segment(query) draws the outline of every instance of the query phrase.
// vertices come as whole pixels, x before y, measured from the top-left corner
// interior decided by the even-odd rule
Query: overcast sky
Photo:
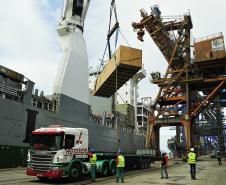
[[[61,55],[61,49],[56,29],[62,6],[63,0],[0,0],[0,9],[0,64],[24,74],[28,78],[35,82],[38,89],[44,90],[45,94],[52,94],[53,83],[59,63]],[[222,0],[157,0],[116,0],[118,18],[121,30],[132,47],[143,49],[143,59],[144,67],[147,72],[148,77],[140,82],[140,96],[155,96],[157,92],[157,87],[149,83],[149,76],[150,72],[157,71],[163,72],[166,68],[166,62],[160,52],[151,39],[148,34],[145,35],[143,44],[136,39],[136,35],[131,26],[132,21],[140,21],[140,15],[139,10],[144,7],[149,13],[151,5],[158,4],[163,15],[182,15],[190,10],[194,27],[191,36],[197,38],[220,32],[226,35],[226,14],[225,16],[226,1]],[[90,65],[95,66],[99,64],[99,59],[102,57],[106,43],[106,35],[108,27],[110,4],[111,0],[91,0],[85,24],[85,30],[84,35],[86,40]],[[122,44],[126,45],[126,42],[120,42],[123,40],[120,36],[118,44]]]

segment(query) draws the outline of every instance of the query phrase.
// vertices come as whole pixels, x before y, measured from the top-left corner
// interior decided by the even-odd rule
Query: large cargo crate
[[[226,54],[224,42],[224,38],[221,32],[218,34],[212,35],[207,37],[195,40],[194,43],[195,61],[197,62],[214,59],[225,58],[226,56]]]
[[[120,46],[118,49],[106,65],[95,81],[93,91],[93,95],[97,96],[108,97],[112,96],[115,92],[129,80],[135,74],[142,68],[142,50],[124,46]]]

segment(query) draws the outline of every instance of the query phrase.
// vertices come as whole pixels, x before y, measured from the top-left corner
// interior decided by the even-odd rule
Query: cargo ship
[[[64,2],[62,13],[57,31],[62,42],[63,54],[54,85],[54,93],[50,96],[45,96],[41,90],[40,94],[34,87],[35,83],[23,75],[4,66],[0,66],[0,136],[0,168],[26,165],[27,151],[29,146],[31,133],[36,129],[42,127],[47,127],[50,125],[63,125],[64,127],[87,128],[90,136],[89,139],[90,147],[95,148],[96,151],[107,152],[117,152],[119,148],[126,153],[136,153],[136,150],[144,147],[145,140],[144,136],[137,135],[133,132],[128,132],[118,124],[114,116],[104,120],[100,123],[92,113],[89,103],[91,99],[96,97],[90,96],[88,84],[88,59],[86,45],[83,36],[83,30],[85,17],[89,6],[89,0],[80,1],[66,0]]]

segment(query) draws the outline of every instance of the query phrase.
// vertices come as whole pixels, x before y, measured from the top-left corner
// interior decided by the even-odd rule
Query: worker
[[[91,174],[92,182],[95,182],[96,180],[96,165],[97,157],[95,153],[95,150],[93,149],[92,148],[88,154],[90,160],[91,170]]]
[[[217,157],[219,166],[220,165],[222,165],[221,155],[220,151],[217,151]]]
[[[122,153],[120,149],[117,154],[116,163],[117,166],[116,171],[116,183],[119,183],[119,179],[121,179],[121,182],[124,183],[124,174],[125,160],[124,155],[123,157]]]
[[[168,175],[168,170],[167,172],[168,164],[168,157],[166,153],[164,151],[162,154],[162,159],[160,167],[161,169],[161,177],[163,180],[164,176],[164,172],[165,174],[165,178],[168,179],[169,178]]]
[[[189,153],[188,154],[188,162],[190,166],[191,179],[194,180],[196,180],[196,165],[197,157],[195,151],[194,153],[194,148],[191,148]]]

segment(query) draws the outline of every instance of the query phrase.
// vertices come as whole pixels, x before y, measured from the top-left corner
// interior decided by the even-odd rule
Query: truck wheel
[[[142,158],[140,162],[141,169],[144,169],[145,167],[145,162]]]
[[[70,178],[77,179],[81,174],[81,170],[80,165],[76,164],[74,164],[70,171]]]
[[[105,176],[107,176],[108,172],[108,163],[106,162],[104,162],[102,168],[102,174]]]
[[[146,164],[146,168],[149,168],[149,160],[147,159],[145,159]]]
[[[109,171],[110,174],[113,175],[116,173],[116,164],[117,163],[113,162]]]
[[[149,159],[144,160],[146,161],[146,168],[148,169],[150,165],[149,160]]]

